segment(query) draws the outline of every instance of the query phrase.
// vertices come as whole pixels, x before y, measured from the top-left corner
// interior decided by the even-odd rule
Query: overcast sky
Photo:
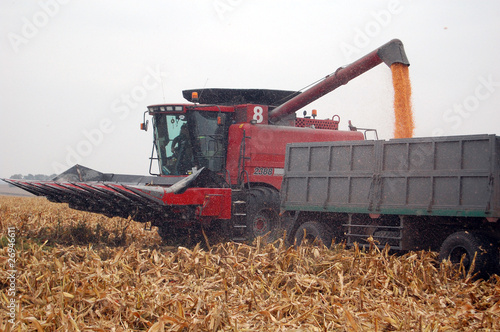
[[[415,136],[479,134],[500,134],[500,1],[415,0],[411,1],[266,1],[262,0],[152,1],[115,0],[111,1],[42,0],[38,1],[1,1],[0,6],[1,44],[0,109],[0,178],[18,174],[58,173],[76,163],[104,172],[148,174],[153,131],[139,131],[139,124],[148,104],[184,102],[182,89],[209,87],[228,88],[256,88],[298,90],[366,54],[396,37],[403,41],[410,63],[413,109],[416,125]],[[381,138],[392,138],[394,124],[391,73],[387,66],[381,65],[305,108],[309,111],[316,107],[321,119],[337,114],[341,117],[340,129],[346,129],[349,118],[358,127],[377,128]]]

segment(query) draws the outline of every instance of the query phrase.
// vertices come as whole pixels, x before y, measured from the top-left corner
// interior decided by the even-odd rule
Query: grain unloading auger
[[[52,201],[68,203],[73,208],[104,214],[108,216],[131,217],[138,222],[148,222],[157,227],[162,238],[169,239],[200,234],[199,230],[240,241],[269,234],[272,238],[280,227],[279,208],[279,196],[284,168],[286,144],[299,142],[348,141],[364,139],[363,133],[356,131],[338,131],[339,118],[336,114],[332,119],[316,119],[314,111],[312,117],[296,118],[296,112],[308,104],[383,62],[390,66],[394,63],[409,64],[400,40],[393,40],[353,63],[341,68],[303,92],[276,90],[248,89],[198,89],[182,91],[184,96],[191,104],[163,104],[149,106],[147,113],[153,117],[154,139],[149,176],[105,174],[77,165],[50,181],[34,181],[4,180],[36,195],[45,196]],[[153,172],[153,161],[158,162],[158,173]],[[140,126],[147,131],[147,120]]]

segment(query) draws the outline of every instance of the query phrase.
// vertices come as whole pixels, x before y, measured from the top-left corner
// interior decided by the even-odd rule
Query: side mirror
[[[148,111],[145,111],[143,115],[143,121],[140,125],[140,129],[146,131],[148,130],[148,120],[145,119],[146,113],[148,113]]]

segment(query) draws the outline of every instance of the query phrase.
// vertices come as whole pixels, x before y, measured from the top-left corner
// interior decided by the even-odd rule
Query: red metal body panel
[[[248,137],[244,140],[244,157],[249,158],[244,161],[245,166],[244,170],[248,173],[248,181],[245,176],[245,182],[258,183],[266,183],[274,187],[279,190],[281,186],[285,157],[286,147],[286,143],[304,142],[346,141],[351,140],[364,140],[362,132],[350,131],[324,130],[319,129],[278,126],[271,126],[244,124],[235,124],[230,127],[229,132],[229,140],[226,166],[231,178],[231,184],[237,184],[238,175],[242,170],[240,165],[244,162],[240,156],[243,151],[241,147],[243,143],[243,135]]]
[[[236,123],[249,123],[254,120],[258,124],[268,124],[268,107],[264,105],[248,104],[243,105],[239,105],[235,106],[236,119]]]
[[[165,188],[159,187],[153,187],[154,190],[140,189],[136,186],[130,186],[136,192],[142,192],[142,194],[152,200],[156,200],[160,202],[165,206],[197,206],[199,215],[201,217],[207,217],[214,216],[218,219],[231,219],[231,197],[232,191],[228,188],[188,188],[184,193],[166,193],[159,195],[156,192],[163,190],[165,192]]]
[[[216,219],[231,219],[231,189],[227,188],[190,188],[181,194],[171,194],[165,195],[165,203],[169,205],[196,205],[200,206],[199,211],[201,217],[206,217],[213,216],[218,218]]]

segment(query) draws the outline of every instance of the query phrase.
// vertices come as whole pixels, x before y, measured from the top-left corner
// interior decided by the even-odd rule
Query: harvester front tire
[[[278,226],[279,224],[279,208],[280,204],[278,191],[274,189],[266,187],[254,187],[248,190],[247,197],[247,239],[251,242],[258,237],[263,237],[265,241],[269,243],[273,242],[279,238]]]
[[[472,233],[465,231],[460,231],[452,234],[446,238],[441,247],[439,255],[440,261],[448,259],[454,264],[459,264],[463,256],[463,262],[466,272],[468,272],[471,266],[475,255],[474,269],[472,273],[478,273],[478,277],[482,278],[486,278],[491,274],[497,272],[499,261],[498,248],[495,242],[485,235],[478,233]]]

